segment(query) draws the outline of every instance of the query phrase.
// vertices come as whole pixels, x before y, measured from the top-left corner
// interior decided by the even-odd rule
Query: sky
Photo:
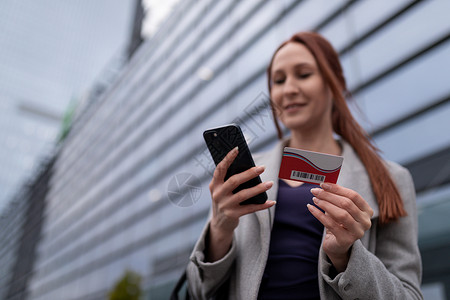
[[[146,13],[146,16],[143,23],[143,27],[141,32],[144,38],[151,37],[158,29],[160,25],[161,25],[172,10],[175,5],[180,1],[178,0],[142,0],[143,6]]]

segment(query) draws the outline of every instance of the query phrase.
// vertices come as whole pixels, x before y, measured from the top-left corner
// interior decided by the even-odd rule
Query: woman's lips
[[[284,107],[284,111],[288,113],[292,113],[297,111],[306,105],[307,104],[301,103],[294,103],[287,105]]]

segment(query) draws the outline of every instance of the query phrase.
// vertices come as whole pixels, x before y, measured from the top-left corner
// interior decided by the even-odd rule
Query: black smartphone
[[[223,126],[206,130],[203,134],[206,143],[216,166],[217,166],[231,150],[237,146],[239,150],[237,157],[228,169],[225,179],[226,180],[233,175],[247,170],[255,166],[254,162],[242,131],[238,125],[233,124]],[[267,197],[266,191],[240,203],[241,205],[250,204],[261,204],[265,203],[268,197]],[[261,183],[261,178],[258,176],[238,186],[232,193],[236,193],[244,189],[250,188]]]

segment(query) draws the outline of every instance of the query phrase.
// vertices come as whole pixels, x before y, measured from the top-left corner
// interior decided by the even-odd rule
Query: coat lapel
[[[359,158],[356,154],[351,146],[346,142],[341,140],[340,142],[343,148],[343,152],[342,154],[344,158],[343,163],[337,184],[338,184],[344,187],[349,188],[359,193],[363,198],[367,202],[374,211],[374,216],[371,218],[377,218],[379,214],[378,204],[374,196],[371,185],[369,177],[365,168]]]
[[[279,170],[281,163],[282,155],[284,147],[287,141],[283,140],[278,142],[272,150],[265,153],[255,158],[255,161],[260,164],[264,164],[266,168],[265,172],[261,176],[262,182],[269,181],[273,181],[273,187],[267,191],[268,200],[277,200],[278,186],[278,178]],[[271,231],[275,212],[276,205],[268,209],[262,211],[258,211],[256,215],[260,224],[261,228],[264,228],[263,232],[266,233]],[[270,234],[264,234],[264,237],[267,237],[270,241]]]

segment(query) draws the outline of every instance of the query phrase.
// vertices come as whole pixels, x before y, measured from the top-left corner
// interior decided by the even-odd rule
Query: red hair
[[[332,124],[334,132],[339,135],[351,145],[364,165],[368,173],[372,188],[379,206],[379,224],[386,224],[397,220],[398,218],[406,215],[400,194],[386,167],[378,153],[379,151],[373,144],[369,136],[353,117],[346,103],[346,99],[350,94],[347,88],[345,79],[338,55],[330,43],[323,37],[317,33],[311,32],[301,32],[294,35],[288,40],[281,44],[275,52],[269,65],[267,71],[269,94],[271,91],[272,84],[271,71],[273,60],[277,52],[288,43],[300,43],[307,47],[314,57],[323,78],[332,92],[333,97],[332,120]],[[271,100],[272,111],[276,128],[280,139],[283,137],[282,131],[278,122],[274,105]]]

